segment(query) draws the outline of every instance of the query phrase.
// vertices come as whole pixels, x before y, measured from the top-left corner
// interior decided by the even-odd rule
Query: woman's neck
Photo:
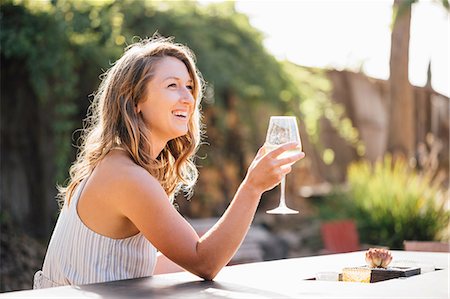
[[[151,148],[152,152],[151,155],[152,159],[156,159],[165,147],[167,143],[168,142],[166,142],[159,140],[155,140],[155,141],[150,139],[151,143]]]

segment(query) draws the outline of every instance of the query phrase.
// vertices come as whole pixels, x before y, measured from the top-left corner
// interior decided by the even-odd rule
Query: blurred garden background
[[[388,43],[390,55],[385,62],[390,75],[384,79],[367,76],[363,60],[358,66],[333,68],[307,66],[269,51],[266,41],[270,37],[250,23],[251,14],[238,10],[239,2],[194,1],[32,0],[0,0],[1,83],[1,154],[0,217],[1,231],[0,291],[31,289],[33,273],[41,267],[46,248],[58,214],[56,184],[64,184],[68,177],[68,168],[75,158],[80,128],[102,74],[122,53],[127,44],[158,32],[192,48],[207,85],[202,107],[207,136],[196,160],[201,174],[193,196],[190,200],[179,194],[175,203],[181,214],[196,223],[195,219],[215,219],[224,211],[242,179],[249,164],[264,141],[270,115],[295,115],[298,119],[306,158],[295,165],[287,180],[287,205],[300,211],[299,215],[287,216],[268,215],[264,211],[277,205],[279,187],[265,193],[252,226],[260,233],[254,248],[263,260],[325,253],[320,225],[330,220],[351,219],[356,225],[360,242],[403,250],[403,240],[432,240],[449,242],[449,61],[428,61],[429,67],[422,70],[423,84],[411,84],[409,77],[411,27],[425,19],[415,19],[412,13],[416,5],[431,5],[441,13],[447,33],[439,42],[448,51],[449,1],[380,1],[390,7]],[[285,28],[291,44],[300,49],[307,43],[314,48],[315,41],[301,39],[302,32],[310,32],[312,27]],[[436,89],[433,83],[433,63],[445,63],[447,86]],[[318,12],[316,25],[324,32],[332,25]],[[316,35],[319,54],[334,50],[332,46],[324,50],[320,41],[332,37]],[[358,1],[334,1],[350,8]],[[274,2],[280,11],[291,2]],[[313,1],[298,1],[300,8]],[[327,12],[327,1],[318,1]],[[360,20],[352,26],[363,26],[364,19]],[[332,40],[339,44],[339,35]],[[288,10],[295,13],[295,5]]]

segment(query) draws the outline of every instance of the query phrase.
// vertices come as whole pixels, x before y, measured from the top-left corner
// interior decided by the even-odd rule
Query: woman
[[[172,205],[174,194],[182,188],[189,193],[197,178],[197,170],[193,162],[194,155],[200,142],[201,129],[199,105],[202,93],[202,82],[190,49],[164,38],[154,38],[139,42],[128,47],[123,55],[105,75],[93,102],[79,155],[70,170],[70,180],[67,187],[60,189],[60,197],[64,202],[44,260],[43,269],[35,274],[35,288],[39,288],[72,284],[83,284],[149,276],[153,274],[157,261],[157,250],[179,266],[207,280],[212,280],[222,267],[228,263],[240,245],[251,223],[262,193],[276,186],[284,175],[291,171],[290,165],[305,155],[301,154],[285,159],[277,159],[278,155],[287,150],[295,148],[297,144],[286,144],[265,155],[263,147],[259,150],[235,196],[219,221],[201,238]]]

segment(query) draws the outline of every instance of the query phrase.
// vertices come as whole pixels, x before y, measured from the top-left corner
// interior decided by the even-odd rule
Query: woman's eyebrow
[[[175,76],[170,76],[166,77],[163,81],[169,80],[170,79],[174,79],[178,81],[184,81],[180,78]],[[187,83],[192,83],[193,81],[194,80],[191,79],[187,80]]]

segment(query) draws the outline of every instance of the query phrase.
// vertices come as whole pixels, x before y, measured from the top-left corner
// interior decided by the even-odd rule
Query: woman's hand
[[[259,149],[256,156],[249,167],[247,174],[244,180],[244,183],[261,194],[266,191],[271,189],[278,185],[283,177],[291,171],[291,165],[295,162],[305,157],[305,153],[301,152],[286,158],[278,159],[279,155],[288,150],[292,150],[299,146],[297,142],[291,142],[282,145],[270,152],[267,153],[264,146]]]

